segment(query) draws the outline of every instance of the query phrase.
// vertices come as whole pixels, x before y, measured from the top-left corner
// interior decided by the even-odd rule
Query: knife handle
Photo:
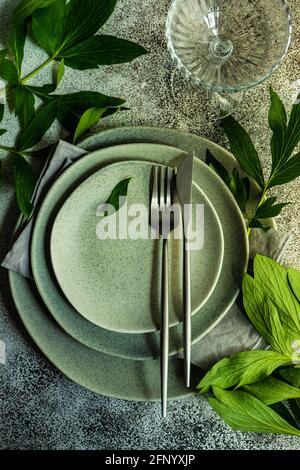
[[[191,288],[190,265],[190,257],[189,242],[188,238],[185,239],[184,262],[184,329],[184,361],[185,379],[186,387],[190,387],[190,381],[191,359]]]

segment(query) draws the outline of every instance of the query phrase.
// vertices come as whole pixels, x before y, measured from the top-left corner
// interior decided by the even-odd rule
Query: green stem
[[[2,145],[0,145],[0,150],[3,150],[7,152],[12,153],[19,155],[23,156],[21,155],[23,154],[14,148]]]
[[[54,59],[54,57],[52,57],[48,59],[38,67],[30,73],[21,79],[20,82],[22,84],[26,83],[28,81],[41,71],[44,68],[51,63]]]
[[[44,68],[51,63],[54,59],[54,57],[51,57],[44,62],[38,67],[20,80],[19,83],[22,84],[26,83],[28,81],[41,71]],[[0,99],[6,95],[6,93],[13,87],[10,85],[6,85],[4,88],[0,89]]]
[[[249,226],[255,217],[258,209],[261,206],[265,199],[266,193],[269,188],[269,181],[271,180],[268,180],[268,181],[265,185],[259,201],[254,210],[248,221],[248,235],[249,237],[251,233],[251,229]]]

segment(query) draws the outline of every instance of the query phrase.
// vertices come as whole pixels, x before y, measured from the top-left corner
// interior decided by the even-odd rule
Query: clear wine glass
[[[241,100],[245,91],[256,86],[269,78],[282,62],[288,50],[291,39],[291,20],[285,0],[173,0],[168,13],[166,31],[168,47],[176,66],[173,76],[172,90],[174,94],[174,74],[179,71],[181,76],[196,85],[209,92],[214,104],[224,116],[230,114]]]

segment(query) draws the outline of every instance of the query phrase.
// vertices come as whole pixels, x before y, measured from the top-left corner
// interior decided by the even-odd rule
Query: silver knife
[[[181,207],[182,218],[184,238],[184,313],[183,332],[184,338],[183,342],[184,346],[184,358],[185,380],[186,386],[190,387],[191,352],[191,288],[190,265],[189,237],[192,218],[192,211],[191,207],[192,197],[192,181],[193,171],[194,153],[187,155],[178,168],[176,179],[176,187],[179,203]]]

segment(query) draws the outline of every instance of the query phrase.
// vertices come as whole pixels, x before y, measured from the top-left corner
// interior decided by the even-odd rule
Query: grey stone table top
[[[0,340],[6,344],[6,364],[0,364],[0,449],[195,449],[300,449],[300,440],[294,437],[242,433],[231,430],[216,416],[205,399],[196,397],[192,399],[170,402],[168,418],[161,421],[159,404],[137,403],[106,398],[83,389],[66,378],[50,364],[36,348],[22,327],[10,297],[6,272],[1,269],[0,280]],[[213,121],[207,110],[193,107],[193,99],[187,95],[180,111],[170,97],[169,84],[171,66],[164,38],[164,23],[170,0],[119,0],[116,10],[105,28],[109,33],[139,41],[150,50],[150,54],[131,64],[102,68],[98,71],[81,72],[69,69],[61,87],[63,91],[74,91],[85,88],[117,96],[124,96],[131,110],[105,120],[100,128],[107,128],[122,125],[141,125],[162,126],[183,129],[206,137],[223,145],[227,144],[218,123]],[[268,82],[247,94],[240,108],[235,115],[250,132],[264,159],[266,170],[270,165],[269,148],[270,137],[267,124],[268,96]],[[289,0],[294,25],[293,42],[288,56],[282,67],[270,80],[273,86],[282,96],[287,106],[291,107],[294,83],[298,79],[300,60],[300,8],[298,0]],[[299,180],[277,191],[282,200],[291,202],[278,222],[280,230],[293,233],[293,241],[286,253],[285,263],[300,269],[300,199]],[[9,173],[4,161],[0,194],[0,247],[3,252],[7,246],[13,223],[17,215]],[[17,0],[0,0],[0,21],[1,41],[5,38],[12,9]],[[43,54],[29,42],[24,72],[32,70],[41,60]],[[7,143],[12,143],[18,130],[12,126],[13,116],[8,114],[5,118],[10,128]],[[57,126],[46,135],[45,142],[53,141],[61,134]],[[40,79],[50,74],[49,70],[42,73]],[[184,107],[189,110],[189,115],[183,114]]]

